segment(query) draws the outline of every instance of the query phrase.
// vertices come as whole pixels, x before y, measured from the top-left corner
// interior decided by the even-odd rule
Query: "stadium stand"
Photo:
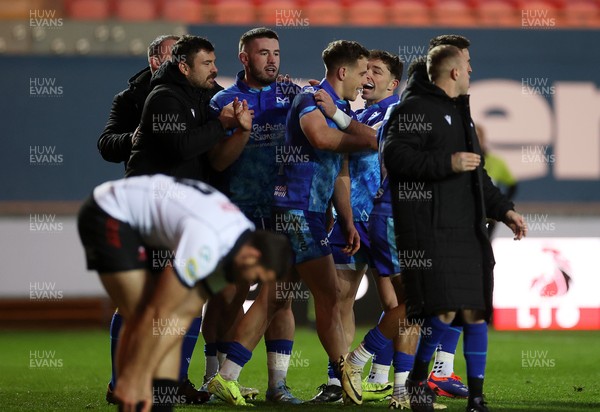
[[[33,10],[52,10],[59,16],[78,21],[103,21],[111,19],[127,22],[162,20],[187,24],[212,23],[227,25],[261,23],[267,25],[281,26],[281,16],[285,14],[294,18],[305,19],[306,25],[322,26],[327,25],[342,25],[364,27],[397,26],[418,27],[436,26],[453,27],[526,27],[528,19],[546,19],[554,22],[552,27],[573,28],[600,28],[600,0],[353,0],[152,0],[0,0],[0,20],[27,20]]]

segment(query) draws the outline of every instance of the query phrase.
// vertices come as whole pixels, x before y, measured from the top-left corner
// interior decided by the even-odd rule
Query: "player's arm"
[[[377,143],[374,133],[356,135],[345,133],[335,128],[329,127],[323,114],[320,110],[314,110],[303,115],[300,119],[300,125],[305,135],[313,147],[322,150],[328,150],[336,152],[352,152],[377,149]]]
[[[341,129],[347,134],[358,135],[364,135],[376,138],[376,132],[377,128],[370,127],[354,119],[353,119],[338,108],[329,94],[323,88],[314,93],[315,102],[321,109],[327,118],[332,119],[337,125]]]
[[[99,151],[104,160],[111,162],[118,163],[129,160],[133,143],[132,142],[133,131],[137,126],[138,120],[134,109],[120,93],[114,98],[108,120],[103,131],[98,140],[97,145]]]
[[[177,310],[183,303],[191,299],[198,299],[192,294],[197,293],[194,289],[187,289],[176,276],[172,267],[168,267],[161,273],[156,286],[149,299],[143,306],[142,310],[134,314],[123,334],[119,358],[123,360],[120,365],[119,380],[115,390],[115,396],[123,402],[126,410],[134,411],[137,402],[144,401],[143,411],[149,411],[152,405],[151,394],[147,392],[151,386],[152,376],[154,371],[165,354],[181,337],[174,334],[154,333],[153,325],[157,320],[161,320],[161,324],[180,325],[180,320],[177,315]],[[198,311],[202,308],[200,303]]]
[[[219,141],[209,152],[209,160],[212,167],[218,171],[223,171],[239,158],[249,140],[251,132],[253,111],[249,109],[246,99],[239,103],[237,96],[233,101],[234,115],[241,125],[228,137]]]
[[[351,184],[348,161],[348,156],[345,156],[341,169],[335,181],[332,202],[336,210],[338,220],[346,239],[346,246],[341,250],[347,254],[352,255],[357,252],[360,247],[360,239],[357,231],[354,225],[350,193],[351,195]]]

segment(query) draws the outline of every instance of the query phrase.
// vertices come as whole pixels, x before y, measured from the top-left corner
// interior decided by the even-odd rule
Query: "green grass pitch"
[[[491,332],[485,391],[491,411],[600,411],[600,332]],[[0,332],[0,411],[101,411],[116,410],[115,406],[108,406],[103,399],[109,377],[108,328],[104,330],[76,331]],[[318,385],[325,381],[326,357],[314,331],[300,328],[297,332],[288,381],[296,396],[306,400],[313,396]],[[263,402],[266,388],[266,355],[262,342],[257,348],[252,359],[242,373],[240,380],[244,385],[260,388],[261,393],[255,409],[270,410],[315,410],[357,408],[340,405],[315,406],[311,405],[277,406]],[[190,370],[191,380],[197,384],[201,382],[204,366],[202,338],[199,340]],[[222,403],[211,405],[177,407],[180,410],[235,410]],[[466,401],[441,398],[450,411],[463,411]],[[465,366],[460,345],[455,367],[457,375],[465,376]],[[383,410],[388,407],[386,402],[365,404],[362,408]],[[357,329],[357,341],[364,335],[366,329]],[[35,361],[38,354],[42,360]]]

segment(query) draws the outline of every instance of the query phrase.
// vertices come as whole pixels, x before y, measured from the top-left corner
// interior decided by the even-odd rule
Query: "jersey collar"
[[[249,87],[247,83],[244,82],[245,73],[243,69],[242,71],[238,72],[236,79],[236,84],[239,89],[244,92],[255,93],[259,93],[263,91],[266,91],[271,90],[272,86],[275,82],[269,85],[262,88],[255,88]]]

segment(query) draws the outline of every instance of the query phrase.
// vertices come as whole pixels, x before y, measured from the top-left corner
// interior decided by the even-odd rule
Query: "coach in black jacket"
[[[469,411],[487,411],[482,399],[483,377],[487,347],[487,327],[483,320],[489,320],[492,309],[493,273],[494,259],[485,224],[486,217],[505,222],[519,239],[526,234],[525,221],[513,210],[514,206],[492,183],[483,166],[481,151],[470,114],[468,90],[471,68],[468,50],[449,45],[434,47],[427,55],[427,77],[417,69],[408,85],[403,100],[391,114],[384,148],[384,160],[391,185],[396,239],[402,272],[402,281],[406,291],[406,309],[408,317],[425,319],[424,328],[407,388],[410,393],[427,392],[427,367],[437,344],[453,320],[463,323],[469,388]],[[425,396],[410,403],[413,410],[433,410],[432,399]]]
[[[208,40],[194,36],[184,36],[173,46],[172,60],[162,65],[153,76],[151,82],[152,89],[145,103],[138,131],[135,137],[131,156],[127,165],[126,176],[162,173],[171,176],[206,180],[208,168],[207,154],[219,140],[225,137],[226,129],[240,127],[249,131],[251,124],[251,116],[246,105],[237,102],[224,108],[218,119],[209,119],[208,104],[215,86],[217,71],[213,46]]]
[[[170,59],[172,46],[180,37],[172,35],[161,35],[151,42],[148,48],[148,67],[135,74],[128,82],[129,87],[118,94],[114,97],[108,121],[97,143],[100,153],[105,160],[116,163],[124,162],[125,167],[131,154],[132,144],[132,136],[140,121],[145,100],[150,92],[150,82],[152,75],[160,66],[163,62]]]

